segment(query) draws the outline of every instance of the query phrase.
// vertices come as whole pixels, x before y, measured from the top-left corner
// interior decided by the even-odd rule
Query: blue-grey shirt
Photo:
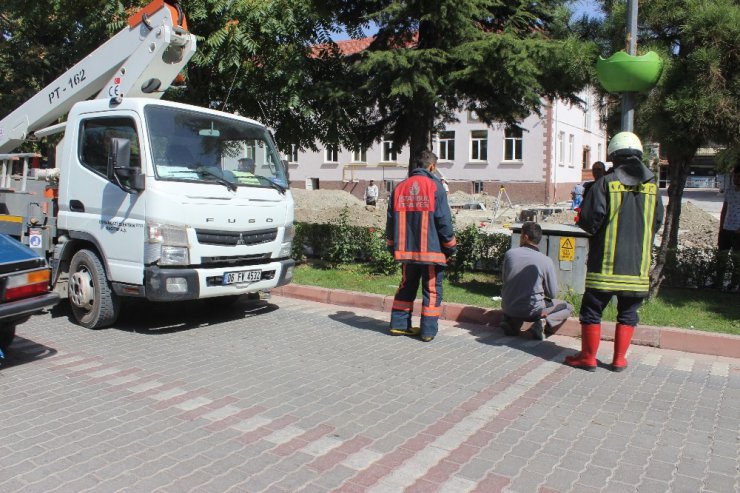
[[[526,319],[540,316],[546,306],[544,298],[554,298],[557,292],[557,276],[552,260],[533,246],[520,246],[509,250],[505,255],[502,269],[503,277],[502,300],[502,308],[505,314],[511,317]]]

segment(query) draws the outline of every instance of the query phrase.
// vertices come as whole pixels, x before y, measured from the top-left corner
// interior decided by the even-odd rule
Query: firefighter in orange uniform
[[[386,230],[387,245],[396,260],[402,263],[402,278],[393,303],[390,325],[390,334],[418,336],[425,342],[433,340],[438,331],[438,320],[441,313],[442,293],[442,281],[448,258],[456,253],[456,239],[454,234],[451,214],[443,184],[435,175],[437,156],[426,149],[419,156],[408,178],[399,184],[394,190],[389,201]],[[423,298],[420,328],[412,327],[411,321],[413,304],[421,281]]]

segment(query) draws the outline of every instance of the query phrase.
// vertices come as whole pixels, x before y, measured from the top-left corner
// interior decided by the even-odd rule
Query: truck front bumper
[[[6,322],[21,322],[31,314],[44,308],[51,307],[57,304],[60,298],[58,293],[53,292],[42,295],[5,303],[0,305],[0,320]]]
[[[163,268],[156,266],[150,266],[145,269],[145,286],[146,298],[151,301],[173,301],[188,300],[245,294],[270,289],[290,283],[292,279],[295,262],[291,258],[266,264],[249,266],[218,268]],[[225,275],[231,272],[260,271],[260,280],[224,284]]]

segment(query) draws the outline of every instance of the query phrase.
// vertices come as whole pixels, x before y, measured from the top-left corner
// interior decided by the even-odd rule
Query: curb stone
[[[638,326],[635,330],[632,343],[634,344],[694,353],[736,358],[740,358],[740,336],[728,334],[698,331],[670,327]],[[328,304],[366,309],[390,313],[394,297],[388,296],[310,286],[290,284],[271,290],[272,294],[287,297]],[[475,324],[489,327],[498,328],[502,315],[501,310],[444,302],[441,320]],[[557,333],[565,336],[580,337],[581,330],[578,318],[569,318]],[[602,322],[602,339],[610,341],[614,338],[615,322]],[[421,301],[417,300],[414,305],[414,313],[420,313]]]

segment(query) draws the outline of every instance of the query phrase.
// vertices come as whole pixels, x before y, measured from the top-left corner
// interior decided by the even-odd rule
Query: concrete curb
[[[740,336],[667,327],[637,326],[633,338],[635,344],[694,353],[736,358],[740,358]],[[291,284],[270,291],[275,295],[329,304],[373,310],[383,312],[391,312],[393,297],[380,295],[302,285]],[[484,308],[444,302],[441,319],[455,322],[475,324],[489,327],[498,328],[502,315],[500,310]],[[577,318],[571,318],[558,330],[558,335],[580,337],[580,325]],[[605,321],[602,325],[602,340],[613,340],[615,323]],[[420,313],[421,301],[417,300],[414,306],[414,313]]]

